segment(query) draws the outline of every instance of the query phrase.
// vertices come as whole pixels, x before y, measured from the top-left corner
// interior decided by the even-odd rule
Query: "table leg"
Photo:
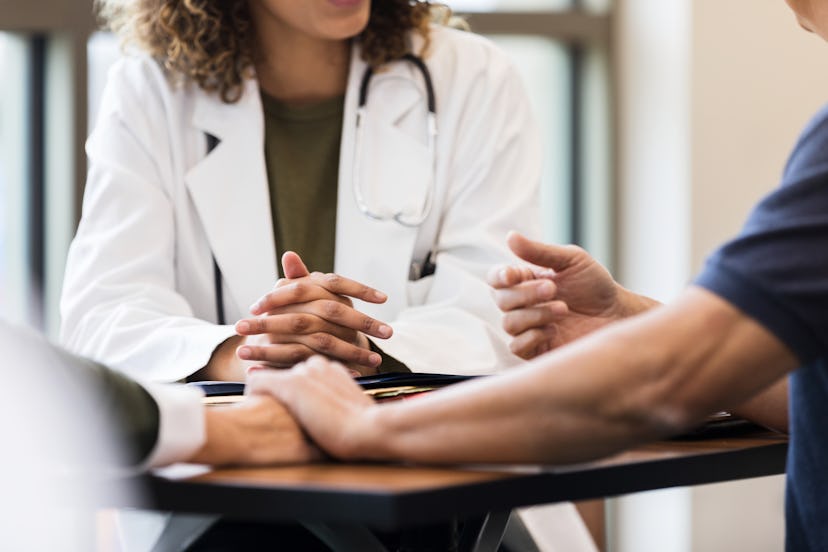
[[[386,548],[373,533],[366,528],[358,525],[345,524],[341,525],[315,522],[301,522],[305,527],[335,552],[348,552],[358,550],[362,552],[389,552]]]
[[[480,518],[471,519],[464,521],[458,552],[496,552],[502,540],[510,515],[510,511],[502,511],[500,512],[491,512]]]
[[[153,547],[151,552],[179,552],[184,550],[192,544],[218,520],[221,516],[178,514],[172,514],[158,539]]]

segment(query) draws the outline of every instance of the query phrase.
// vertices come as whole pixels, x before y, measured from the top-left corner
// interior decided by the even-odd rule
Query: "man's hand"
[[[606,269],[581,248],[573,245],[563,246],[532,241],[514,232],[508,236],[508,245],[517,256],[535,266],[519,265],[496,267],[490,271],[488,281],[495,290],[495,301],[504,312],[503,327],[514,338],[510,346],[513,353],[525,359],[530,359],[581,337],[615,320],[641,312],[658,303],[644,297],[633,294],[617,284]]]
[[[313,461],[322,457],[318,449],[310,444],[302,431],[284,407],[271,397],[259,395],[248,397],[242,402],[234,405],[206,407],[206,443],[191,459],[192,462],[214,465],[263,465],[281,463],[297,463]]]
[[[263,395],[272,396],[282,402],[317,445],[333,456],[344,459],[353,459],[359,457],[359,444],[363,439],[371,437],[374,433],[370,417],[376,405],[351,378],[344,366],[317,355],[287,371],[278,371],[262,369],[252,371],[247,380],[246,393],[256,396]]]
[[[321,354],[346,363],[359,374],[374,374],[381,361],[381,355],[371,351],[367,336],[383,339],[390,337],[394,331],[390,326],[354,309],[351,297],[374,303],[382,303],[387,299],[386,295],[370,287],[335,274],[310,273],[298,255],[286,251],[282,259],[285,278],[279,280],[272,290],[251,307],[251,313],[258,317],[240,320],[236,325],[236,331],[245,338],[244,344],[236,350],[239,358],[275,368],[287,368],[315,354]]]

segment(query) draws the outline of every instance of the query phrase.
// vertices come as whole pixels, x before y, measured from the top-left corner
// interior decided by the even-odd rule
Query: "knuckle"
[[[342,281],[342,277],[337,274],[333,273],[326,273],[323,278],[326,284],[330,287],[334,288],[338,288]]]
[[[290,293],[293,300],[298,300],[302,299],[305,295],[307,291],[307,286],[301,282],[293,283]]]
[[[358,348],[353,351],[352,358],[352,362],[355,362],[359,364],[369,364],[369,358],[370,352],[364,349]]]
[[[323,314],[327,319],[333,318],[337,318],[343,314],[343,305],[335,301],[325,301],[322,305]]]
[[[292,364],[296,364],[302,362],[310,356],[309,352],[304,348],[300,346],[292,346],[288,351],[286,355],[286,359]]]
[[[302,333],[307,331],[311,325],[309,317],[303,314],[297,314],[291,317],[290,326],[291,332],[297,334]]]
[[[365,316],[362,321],[361,327],[361,331],[367,333],[373,331],[377,324],[375,320],[369,317]]]
[[[333,349],[334,345],[334,338],[330,334],[322,333],[317,333],[312,336],[315,349],[319,351],[323,351],[327,352]]]
[[[270,291],[272,292],[268,292],[258,299],[254,305],[255,307],[259,308],[263,311],[268,310],[273,301],[274,292]]]
[[[531,344],[536,344],[541,342],[545,340],[546,332],[541,328],[536,327],[527,331],[525,335]]]

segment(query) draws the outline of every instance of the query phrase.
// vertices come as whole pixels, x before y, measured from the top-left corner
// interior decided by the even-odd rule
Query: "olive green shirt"
[[[294,251],[301,257],[310,271],[333,272],[334,264],[339,158],[344,107],[344,96],[305,106],[290,106],[262,92],[265,126],[265,154],[275,241],[278,259],[286,251]],[[405,365],[382,351],[373,341],[369,340],[373,350],[383,356],[379,372],[409,372]],[[284,276],[279,262],[279,276]]]
[[[57,362],[51,367],[51,378],[69,392],[75,386],[92,391],[86,397],[96,402],[90,406],[95,414],[112,424],[114,436],[119,442],[118,450],[123,450],[124,456],[116,458],[120,462],[126,462],[126,466],[137,466],[147,459],[157,443],[160,425],[160,414],[158,405],[149,393],[141,385],[122,374],[90,360],[69,353],[54,346],[53,351]],[[81,432],[89,428],[77,428]]]
[[[310,271],[332,272],[334,264],[338,174],[344,100],[342,96],[311,105],[298,107],[288,105],[262,93],[262,98],[265,117],[265,152],[274,234],[278,259],[286,251],[294,251],[301,257]],[[280,262],[279,275],[283,276]]]

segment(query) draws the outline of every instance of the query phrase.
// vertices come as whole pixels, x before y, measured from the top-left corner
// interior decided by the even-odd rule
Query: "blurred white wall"
[[[778,183],[784,163],[801,127],[828,98],[828,46],[800,29],[782,0],[620,0],[618,34],[620,135],[619,278],[628,287],[663,300],[672,298],[699,270],[707,254],[718,244],[738,231],[752,205]],[[783,549],[783,480],[782,476],[646,494],[613,502],[611,537],[614,551],[777,551]]]
[[[738,231],[751,206],[762,196],[778,184],[785,161],[800,131],[808,120],[828,99],[828,45],[800,28],[783,0],[693,0],[692,124],[692,177],[693,183],[691,264],[694,270],[700,267],[707,252],[724,239]]]

